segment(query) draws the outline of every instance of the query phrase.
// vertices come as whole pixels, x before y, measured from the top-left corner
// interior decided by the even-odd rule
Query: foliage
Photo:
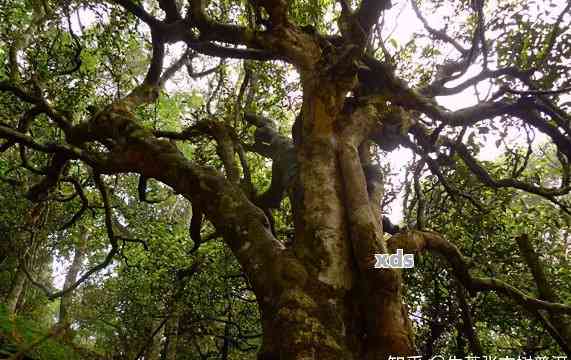
[[[362,299],[377,299],[375,290],[400,297],[401,287],[414,329],[419,354],[474,354],[476,336],[485,355],[556,355],[566,348],[549,327],[570,322],[567,314],[560,323],[548,308],[527,308],[496,286],[490,291],[471,288],[444,259],[429,253],[415,255],[416,268],[404,272],[404,284],[380,283],[361,267],[357,251],[373,243],[368,252],[387,248],[378,223],[382,213],[402,201],[404,212],[400,235],[434,229],[468,259],[470,276],[504,280],[535,299],[544,296],[516,239],[528,237],[556,299],[541,299],[548,303],[571,304],[569,256],[571,154],[569,5],[564,1],[399,1],[343,1],[319,0],[190,1],[5,0],[0,5],[0,293],[6,305],[0,307],[0,356],[21,350],[33,359],[175,359],[253,359],[267,346],[268,333],[289,330],[295,334],[274,335],[274,342],[313,345],[362,353],[372,329],[356,329],[384,309]],[[348,273],[326,270],[344,263]],[[376,198],[376,182],[382,183],[385,192]],[[360,285],[344,290],[344,278]],[[398,158],[406,149],[414,155]]]
[[[5,307],[0,305],[0,356],[9,356],[17,353],[21,351],[26,350],[27,359],[40,359],[44,360],[67,359],[73,360],[78,359],[85,359],[74,348],[73,344],[67,344],[61,340],[53,330],[42,326],[35,321],[19,317],[14,318],[8,315]]]

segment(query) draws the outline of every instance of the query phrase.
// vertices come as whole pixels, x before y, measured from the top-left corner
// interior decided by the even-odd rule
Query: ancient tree
[[[273,0],[225,3],[227,15],[221,14],[222,2],[161,0],[145,1],[117,0],[108,2],[35,1],[20,24],[3,25],[2,78],[0,89],[4,102],[13,104],[0,123],[1,152],[19,157],[22,167],[33,173],[36,182],[29,187],[28,198],[37,202],[49,201],[61,186],[68,186],[83,205],[70,222],[81,222],[95,200],[104,210],[110,250],[103,262],[66,283],[65,290],[48,295],[54,299],[78,287],[84,280],[113,261],[125,236],[119,232],[110,198],[111,177],[129,173],[139,175],[139,200],[147,201],[147,184],[152,178],[185,197],[193,205],[190,234],[197,247],[205,240],[204,225],[208,222],[231,249],[255,291],[264,330],[259,359],[387,359],[389,355],[413,355],[417,352],[408,311],[403,301],[402,270],[373,268],[375,254],[389,254],[400,248],[416,253],[426,252],[444,256],[466,296],[491,291],[524,308],[530,316],[537,316],[568,355],[571,344],[568,328],[552,322],[571,313],[571,306],[561,303],[556,295],[535,297],[499,279],[477,276],[470,271],[472,265],[453,243],[433,229],[424,229],[420,177],[421,172],[430,171],[453,198],[467,199],[470,206],[485,212],[486,206],[448,178],[446,169],[461,163],[484,187],[513,188],[549,202],[563,214],[569,213],[571,139],[570,118],[564,95],[570,89],[569,66],[562,62],[569,53],[569,5],[556,7],[552,22],[526,28],[526,10],[510,1],[499,1],[492,10],[485,1],[459,2],[448,10],[464,22],[455,29],[435,28],[415,0],[411,4],[430,41],[450,49],[448,57],[435,54],[420,79],[405,79],[402,64],[407,62],[380,36],[381,20],[393,5],[387,0],[340,1],[321,5],[321,16],[336,19],[330,29],[300,20],[304,3]],[[259,74],[246,66],[234,109],[221,118],[211,114],[189,120],[180,131],[164,130],[141,119],[165,91],[165,84],[181,70],[197,77],[215,73],[216,67],[199,74],[192,71],[192,61],[198,55],[215,59],[242,59],[248,64],[290,64],[299,77],[302,93],[301,106],[289,133],[281,132],[276,120],[241,105],[248,102],[248,88]],[[85,106],[82,93],[102,94],[95,77],[76,77],[86,65],[87,40],[88,32],[81,23],[81,10],[100,6],[125,20],[114,30],[150,39],[148,62],[144,48],[125,68],[146,66],[146,75],[126,93],[119,93],[94,106]],[[544,181],[523,175],[532,150],[507,154],[509,171],[498,174],[479,160],[471,132],[484,128],[520,128],[531,134],[540,133],[554,145],[560,177]],[[383,231],[384,178],[377,157],[402,145],[415,153],[416,225],[389,237]],[[457,93],[485,83],[493,90],[474,105],[452,111],[440,105],[436,98]],[[251,154],[271,160],[271,185],[261,188],[251,179]],[[184,143],[197,145],[213,142],[219,168],[208,166],[180,148]],[[282,241],[277,234],[274,216],[285,201],[291,208],[289,241]],[[79,174],[90,179],[98,199],[85,195]],[[59,28],[61,39],[48,43],[46,30]],[[43,167],[31,166],[28,158],[43,159]],[[174,44],[183,44],[183,51],[166,51]],[[500,11],[506,19],[493,18]],[[528,261],[534,266],[532,249]],[[108,19],[97,19],[104,27]],[[53,51],[61,54],[50,60]]]

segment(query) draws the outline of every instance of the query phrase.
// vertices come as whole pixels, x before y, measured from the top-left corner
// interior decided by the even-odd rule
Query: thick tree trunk
[[[414,354],[414,344],[407,312],[401,299],[401,272],[390,269],[373,269],[373,254],[386,252],[378,201],[382,186],[381,179],[366,180],[364,168],[368,161],[361,159],[360,151],[376,125],[383,119],[387,105],[378,103],[346,104],[346,93],[354,88],[354,71],[341,75],[343,69],[316,70],[310,65],[311,69],[301,71],[304,94],[302,113],[294,132],[294,140],[297,157],[297,178],[291,196],[295,229],[295,243],[287,248],[275,238],[263,210],[256,206],[235,182],[222,178],[219,172],[191,162],[170,142],[158,139],[151,133],[135,123],[128,101],[119,102],[88,122],[75,128],[78,143],[84,139],[113,136],[122,139],[104,163],[98,166],[102,173],[136,172],[148,178],[154,178],[170,186],[197,206],[221,233],[247,275],[259,302],[264,333],[259,359],[380,359]]]
[[[388,269],[372,269],[371,259],[375,252],[387,252],[382,237],[382,228],[375,193],[368,188],[358,149],[364,139],[364,125],[355,120],[353,129],[343,127],[351,122],[343,107],[346,91],[335,84],[307,78],[304,84],[304,101],[300,134],[296,141],[299,174],[297,196],[293,196],[296,225],[296,236],[291,257],[299,269],[292,272],[292,279],[276,299],[275,306],[262,306],[264,345],[259,359],[386,359],[390,356],[412,355],[414,351],[411,329],[401,295],[401,277],[399,271]]]

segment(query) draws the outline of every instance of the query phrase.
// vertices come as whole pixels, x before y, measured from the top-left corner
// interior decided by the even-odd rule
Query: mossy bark
[[[311,77],[304,82],[304,100],[300,138],[296,145],[299,169],[297,193],[298,204],[294,207],[296,223],[296,237],[292,249],[281,260],[281,273],[274,281],[279,284],[280,291],[272,302],[273,306],[262,306],[264,344],[259,359],[387,359],[390,355],[397,356],[414,355],[414,343],[406,309],[402,301],[402,280],[399,271],[372,269],[370,260],[375,252],[387,252],[382,237],[381,217],[378,213],[377,194],[370,194],[358,149],[366,137],[366,125],[359,121],[364,119],[351,120],[343,107],[346,90],[335,83]],[[353,120],[354,127],[348,127]]]

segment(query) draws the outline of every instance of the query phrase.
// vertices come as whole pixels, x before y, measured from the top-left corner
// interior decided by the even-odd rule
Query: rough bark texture
[[[302,78],[305,93],[301,119],[301,131],[295,145],[298,174],[292,197],[296,230],[294,245],[287,249],[273,238],[265,213],[252,203],[236,185],[236,177],[228,172],[229,181],[222,179],[218,173],[190,162],[169,142],[156,139],[152,134],[135,123],[131,110],[134,97],[115,105],[75,130],[78,142],[89,140],[84,136],[122,138],[104,162],[96,160],[102,173],[136,171],[148,178],[152,177],[164,182],[202,208],[205,214],[222,233],[251,281],[260,306],[264,331],[264,341],[260,359],[385,359],[390,355],[409,355],[414,353],[414,344],[406,310],[402,302],[400,273],[396,271],[371,269],[374,252],[386,252],[377,201],[379,195],[372,189],[376,186],[366,179],[358,149],[383,113],[384,107],[377,104],[366,104],[355,111],[346,108],[345,98],[354,81],[352,76],[331,79],[332,73],[304,72]]]
[[[374,123],[366,116],[377,115],[378,109],[372,106],[352,114],[343,108],[348,87],[344,87],[350,80],[334,81],[308,75],[304,80],[304,102],[301,119],[301,135],[296,145],[299,174],[299,197],[301,204],[293,207],[299,212],[293,254],[303,276],[294,277],[295,282],[279,295],[277,310],[263,311],[264,318],[265,350],[261,359],[386,359],[390,355],[413,355],[414,345],[407,312],[402,302],[401,289],[401,277],[399,271],[371,269],[371,257],[376,252],[386,252],[376,197],[368,192],[374,185],[368,186],[358,150]],[[274,336],[282,341],[272,341]]]

